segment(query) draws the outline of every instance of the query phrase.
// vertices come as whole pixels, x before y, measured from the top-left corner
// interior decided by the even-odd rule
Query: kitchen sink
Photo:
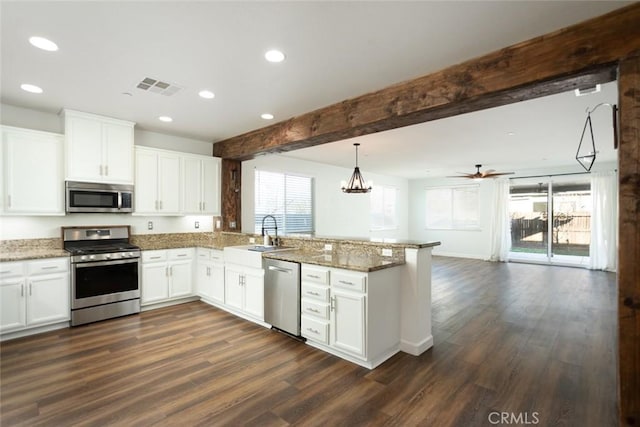
[[[241,246],[229,246],[224,248],[224,255],[225,263],[232,263],[254,268],[262,268],[262,254],[265,252],[271,252],[295,249],[295,247],[281,246],[251,245],[243,245]]]

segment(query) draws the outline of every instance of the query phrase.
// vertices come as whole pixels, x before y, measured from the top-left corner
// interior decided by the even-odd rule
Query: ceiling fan
[[[503,172],[499,173],[492,169],[489,169],[483,172],[479,171],[482,166],[481,164],[476,164],[476,172],[471,174],[467,173],[459,173],[462,175],[454,176],[447,176],[453,178],[465,178],[479,180],[479,179],[492,178],[499,176],[506,175],[510,175],[515,173],[513,172]]]

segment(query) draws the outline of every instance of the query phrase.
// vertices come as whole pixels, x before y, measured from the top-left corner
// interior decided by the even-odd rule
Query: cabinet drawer
[[[24,275],[24,263],[20,262],[11,262],[7,263],[0,263],[0,278],[5,278]]]
[[[197,251],[197,256],[198,260],[210,260],[212,251],[211,249],[203,248],[198,248]]]
[[[327,287],[318,286],[306,283],[302,283],[302,298],[309,298],[323,302],[329,302],[329,288]]]
[[[167,250],[155,250],[151,251],[142,251],[142,263],[159,262],[163,262],[167,260]]]
[[[27,267],[27,275],[39,274],[43,274],[59,272],[68,272],[69,258],[57,258],[55,259],[50,259],[35,261],[33,261],[26,263]]]
[[[224,252],[219,250],[211,250],[210,255],[210,259],[215,262],[224,262]]]
[[[328,345],[329,327],[329,323],[325,321],[319,320],[314,319],[306,316],[301,316],[301,332],[303,336],[311,340],[320,342]]]
[[[321,303],[313,301],[306,299],[302,299],[301,304],[301,311],[303,315],[308,315],[317,317],[322,319],[329,320],[329,305],[325,303]]]
[[[302,282],[310,282],[324,284],[329,284],[329,271],[325,269],[316,268],[303,265],[301,269],[301,278]]]
[[[366,275],[360,275],[338,272],[333,272],[331,279],[331,285],[339,288],[352,290],[362,292],[366,292]]]
[[[191,248],[181,248],[179,249],[171,249],[166,252],[168,252],[167,256],[169,260],[193,259],[193,249]]]

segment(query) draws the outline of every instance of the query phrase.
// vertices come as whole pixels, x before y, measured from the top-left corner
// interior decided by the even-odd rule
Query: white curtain
[[[495,181],[494,204],[495,209],[491,225],[491,246],[490,261],[507,261],[511,245],[511,224],[509,211],[510,184],[508,179],[500,179]]]
[[[591,176],[592,210],[591,219],[590,267],[592,269],[615,271],[617,263],[617,177],[615,172],[593,172]]]

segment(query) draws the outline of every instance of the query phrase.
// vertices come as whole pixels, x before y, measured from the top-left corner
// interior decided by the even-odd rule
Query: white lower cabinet
[[[225,304],[229,307],[241,312],[257,320],[264,321],[264,272],[262,269],[252,268],[235,264],[225,264]]]
[[[0,264],[0,332],[4,334],[57,323],[68,322],[70,318],[70,298],[69,257]]]
[[[181,248],[177,249],[143,251],[142,258],[142,270],[141,305],[146,305],[175,300],[193,295],[193,268],[194,248]]]
[[[221,304],[225,304],[225,272],[223,251],[198,247],[197,252],[196,281],[197,293],[204,301]]]
[[[400,269],[392,268],[367,273],[302,264],[301,273],[301,332],[309,344],[369,368],[373,368],[400,350],[400,300],[399,295]]]

